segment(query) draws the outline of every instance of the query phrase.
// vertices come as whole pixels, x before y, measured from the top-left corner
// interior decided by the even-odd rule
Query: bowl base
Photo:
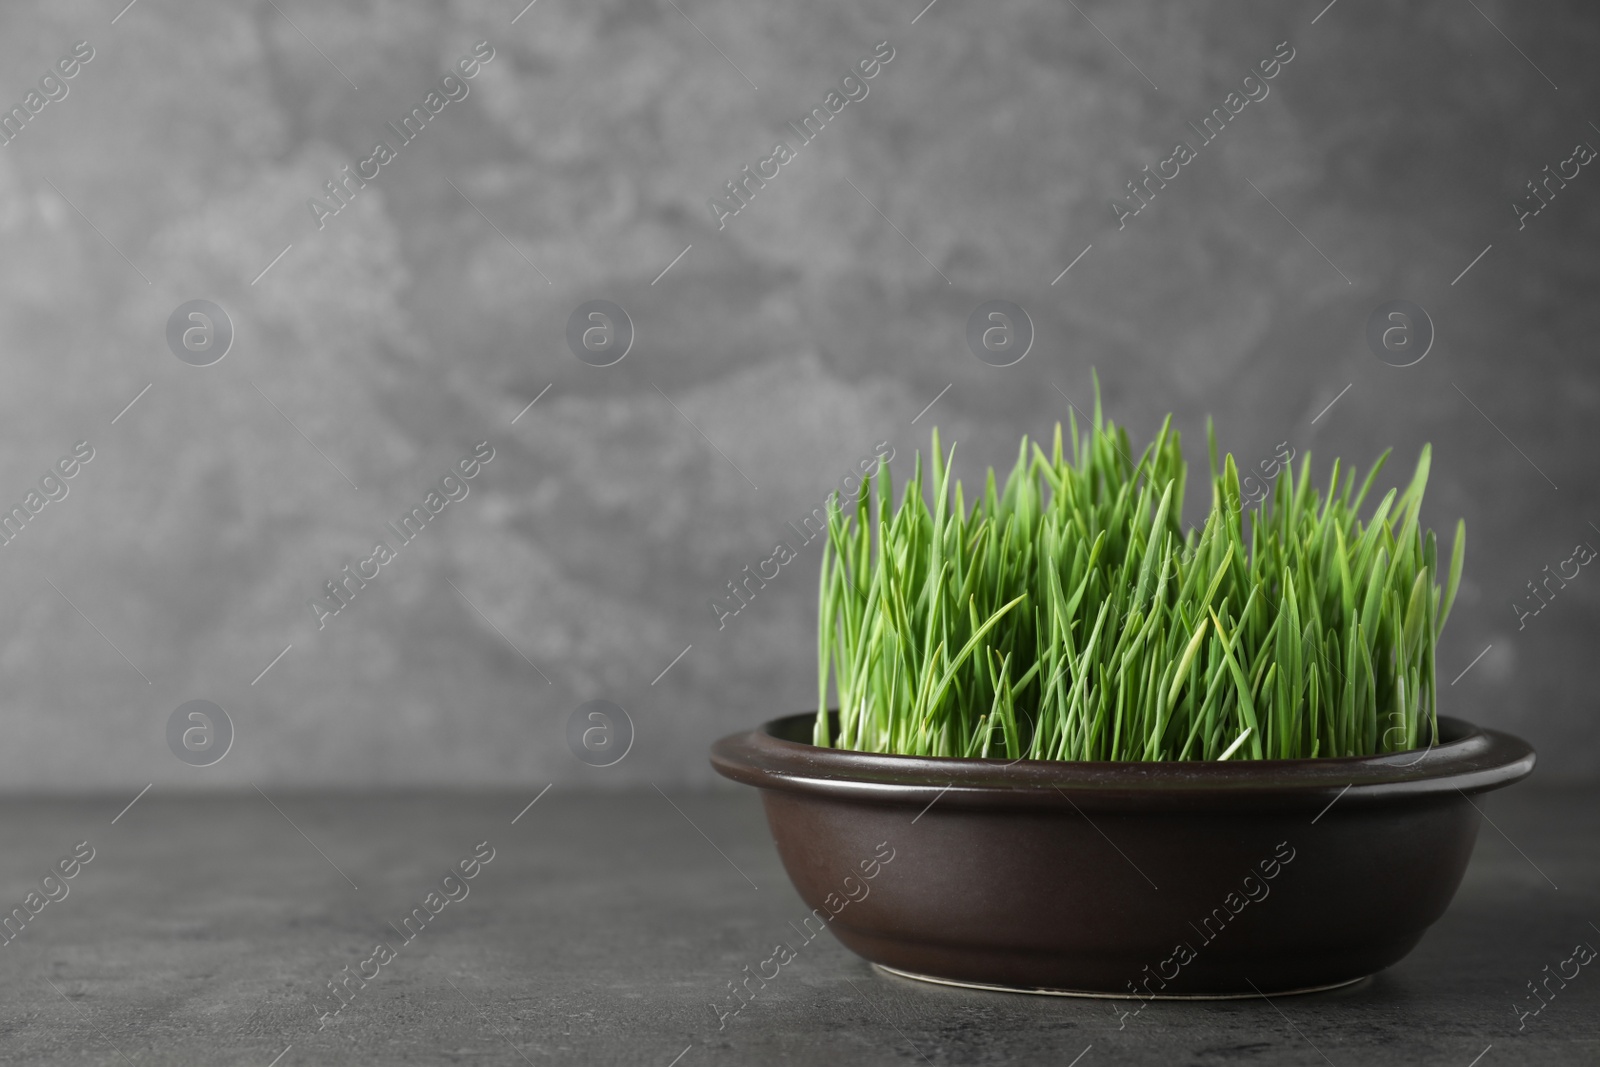
[[[1028,987],[963,981],[908,971],[873,962],[870,966],[881,972],[917,981],[963,988],[1022,994],[1100,999],[1129,1000],[1133,999],[1179,1001],[1251,999],[1265,995],[1253,992],[1214,994],[1155,994],[1143,997],[1135,997],[1125,994],[1036,987]],[[1372,976],[1368,975],[1332,983],[1274,992],[1272,996],[1296,995],[1328,991],[1348,987],[1367,980]]]

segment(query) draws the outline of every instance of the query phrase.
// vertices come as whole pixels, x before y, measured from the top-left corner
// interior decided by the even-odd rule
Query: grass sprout
[[[1081,435],[1072,415],[1068,458],[1059,423],[1049,452],[1025,439],[1002,488],[992,470],[970,507],[933,430],[930,504],[921,454],[896,506],[889,470],[882,463],[849,515],[833,500],[819,588],[819,688],[814,743],[843,749],[928,756],[1132,761],[1314,758],[1402,751],[1437,741],[1436,643],[1460,581],[1466,532],[1459,521],[1444,577],[1434,534],[1418,526],[1431,452],[1425,445],[1408,487],[1385,494],[1364,522],[1360,517],[1389,454],[1386,450],[1359,484],[1334,461],[1325,494],[1311,485],[1310,455],[1280,475],[1258,508],[1240,507],[1240,475],[1230,454],[1219,464],[1210,426],[1211,505],[1203,525],[1184,533],[1182,515],[1187,470],[1170,415],[1135,463],[1127,431],[1104,419],[1097,394],[1092,425]],[[828,716],[830,680],[839,707],[836,726]]]

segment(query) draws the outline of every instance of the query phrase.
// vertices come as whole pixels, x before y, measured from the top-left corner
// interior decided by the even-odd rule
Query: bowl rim
[[[809,737],[815,711],[774,718],[757,728],[729,735],[712,744],[711,765],[726,778],[768,790],[895,803],[929,803],[938,796],[943,807],[1193,807],[1197,805],[1256,806],[1265,802],[1326,803],[1335,798],[1358,804],[1420,796],[1488,791],[1517,782],[1532,772],[1536,757],[1532,746],[1518,737],[1452,717],[1439,716],[1439,745],[1382,755],[1275,760],[1184,761],[1100,761],[1016,760],[896,755],[819,747],[794,737]]]

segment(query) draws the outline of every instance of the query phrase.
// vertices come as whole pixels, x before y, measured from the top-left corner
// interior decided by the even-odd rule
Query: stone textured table
[[[588,794],[557,786],[524,811],[536,788],[522,795],[174,796],[155,789],[119,816],[129,797],[0,800],[0,893],[5,907],[39,908],[0,953],[0,1062],[36,1064],[337,1064],[887,1064],[1373,1064],[1592,1064],[1600,1062],[1600,966],[1585,967],[1519,1032],[1515,1005],[1582,940],[1600,947],[1600,793],[1519,788],[1489,797],[1477,852],[1455,904],[1407,960],[1370,981],[1333,993],[1267,1000],[1153,1004],[1121,1029],[1111,1002],[966,991],[883,977],[829,938],[817,938],[725,1028],[709,1006],[784,939],[807,912],[784,879],[755,797],[747,792]],[[487,841],[494,857],[469,880],[446,880],[446,869]],[[95,853],[67,882],[42,879],[83,840]],[[342,1011],[326,983],[361,970],[375,978],[349,981]],[[368,962],[378,941],[394,947],[388,962]]]

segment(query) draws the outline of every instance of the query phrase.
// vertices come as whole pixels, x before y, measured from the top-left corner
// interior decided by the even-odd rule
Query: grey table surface
[[[1112,1002],[962,990],[882,976],[830,938],[820,937],[721,1029],[712,1007],[807,914],[781,870],[756,797],[748,792],[599,794],[555,786],[526,810],[538,787],[521,794],[267,795],[184,796],[153,790],[120,816],[127,797],[0,800],[0,902],[21,908],[56,861],[87,840],[95,856],[42,907],[0,953],[0,1061],[33,1064],[611,1064],[695,1067],[705,1064],[1337,1064],[1597,1064],[1600,1051],[1600,967],[1586,967],[1520,1028],[1515,1004],[1530,1005],[1526,984],[1558,966],[1581,940],[1600,947],[1599,791],[1545,791],[1529,785],[1486,797],[1478,848],[1455,903],[1408,959],[1346,991],[1265,1000],[1153,1003],[1121,1026]],[[392,928],[485,840],[494,857],[407,942]],[[393,957],[322,1026],[318,1014],[335,1006],[326,984],[347,966],[356,972],[380,940],[396,946]]]

